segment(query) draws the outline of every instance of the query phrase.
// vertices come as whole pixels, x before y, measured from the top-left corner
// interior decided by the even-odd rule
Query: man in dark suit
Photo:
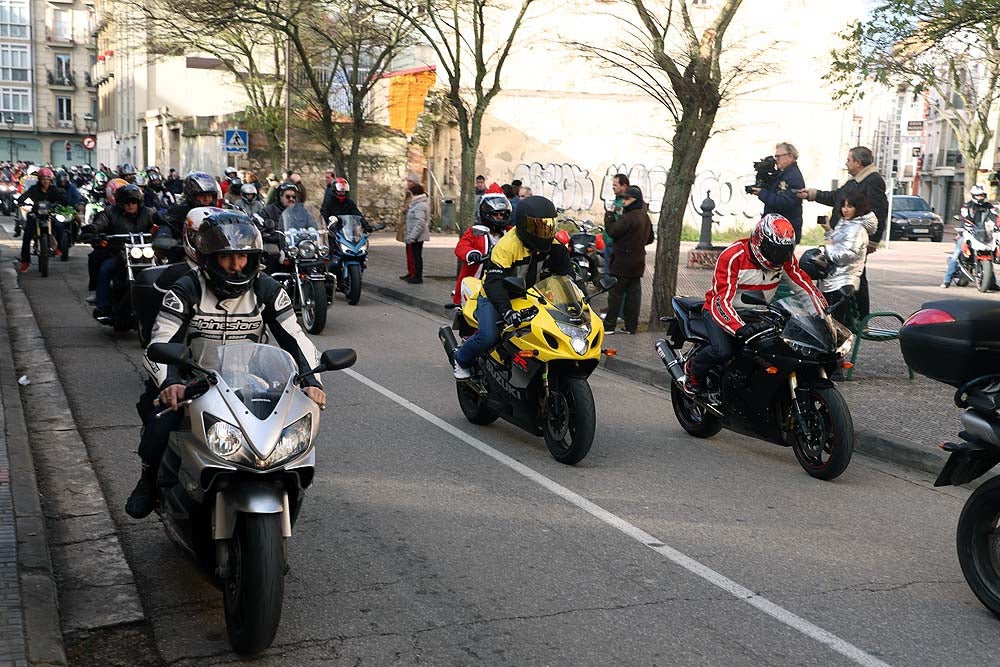
[[[753,188],[751,192],[757,196],[764,204],[763,214],[778,214],[789,220],[795,230],[796,244],[802,239],[802,200],[795,194],[805,187],[804,179],[797,164],[799,153],[795,147],[788,142],[777,143],[773,157],[779,171],[773,180],[764,188]]]

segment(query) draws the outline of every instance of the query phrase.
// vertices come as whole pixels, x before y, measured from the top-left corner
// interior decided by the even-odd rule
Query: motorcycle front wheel
[[[1000,478],[995,477],[978,487],[968,499],[959,518],[956,539],[957,552],[963,574],[968,584],[980,602],[996,615],[1000,617]]]
[[[325,327],[327,316],[327,298],[325,288],[325,284],[318,281],[307,281],[302,283],[302,292],[304,300],[301,309],[303,327],[308,333],[316,335],[321,333]]]
[[[994,277],[992,260],[988,259],[977,260],[977,265],[975,273],[976,281],[976,285],[979,292],[987,292],[992,289]]]
[[[51,253],[50,242],[50,235],[47,233],[42,233],[38,239],[38,251],[39,269],[42,276],[47,277],[48,275],[49,263],[49,257]]]
[[[808,401],[800,402],[801,415],[796,413],[794,406],[789,406],[789,421],[787,433],[791,446],[800,465],[810,475],[821,480],[831,480],[841,475],[847,468],[852,458],[854,445],[854,431],[853,422],[846,401],[835,387],[810,388]],[[801,417],[803,424],[795,423]],[[808,435],[802,436],[803,431]]]
[[[71,232],[69,229],[64,229],[59,240],[59,245],[61,252],[61,261],[68,261],[70,253],[70,249],[72,245]]]
[[[587,455],[592,445],[596,427],[596,411],[592,392],[586,379],[582,378],[566,377],[560,379],[558,385],[551,387],[544,417],[543,433],[546,445],[550,453],[556,461],[569,465],[576,464]]]
[[[347,301],[349,305],[356,305],[359,301],[361,296],[362,282],[362,272],[360,264],[351,264],[347,267],[348,271],[346,290]]]
[[[281,514],[240,514],[230,545],[229,564],[229,575],[224,582],[224,611],[228,636],[234,651],[242,655],[257,654],[270,646],[276,634],[281,617],[285,567],[284,544],[281,529]]]

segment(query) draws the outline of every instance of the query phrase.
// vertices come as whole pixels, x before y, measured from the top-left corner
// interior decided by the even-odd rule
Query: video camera
[[[746,194],[752,194],[753,188],[759,188],[763,189],[769,186],[777,176],[779,170],[774,157],[769,155],[753,163],[753,168],[755,172],[755,184],[745,187]]]

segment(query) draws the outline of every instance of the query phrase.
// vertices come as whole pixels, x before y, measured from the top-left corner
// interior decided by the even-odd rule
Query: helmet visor
[[[761,255],[772,265],[776,267],[781,266],[791,259],[794,249],[794,245],[780,245],[767,241],[763,241],[760,246]]]
[[[204,226],[197,233],[194,244],[197,251],[202,255],[208,255],[216,253],[246,253],[261,252],[263,247],[260,233],[252,223],[244,221],[228,221],[224,223]]]
[[[524,232],[532,236],[545,240],[550,240],[555,237],[557,226],[555,218],[545,218],[526,216],[524,219]]]

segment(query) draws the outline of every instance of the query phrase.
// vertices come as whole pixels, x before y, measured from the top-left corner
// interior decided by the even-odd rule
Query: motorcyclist
[[[33,185],[21,194],[17,201],[17,205],[22,206],[30,199],[32,208],[28,222],[24,225],[21,253],[20,273],[26,273],[30,267],[31,243],[35,236],[36,227],[33,223],[32,216],[37,215],[39,203],[45,201],[53,205],[66,204],[66,192],[54,184],[54,175],[52,169],[44,167],[37,171],[38,182]],[[60,238],[63,230],[63,225],[52,216],[50,232],[55,238]],[[61,253],[56,246],[54,253],[58,257]]]
[[[107,194],[107,199],[112,205],[97,214],[89,231],[95,234],[123,234],[133,232],[150,233],[154,226],[160,224],[159,214],[152,208],[142,206],[143,197],[139,186],[125,183],[120,179],[115,179],[114,184],[119,186]],[[95,259],[88,258],[88,265],[96,265],[96,276],[94,281],[96,288],[96,295],[94,317],[98,319],[112,315],[112,295],[111,284],[116,272],[124,272],[125,267],[119,254],[107,248],[101,247],[94,250]],[[113,187],[109,183],[108,191]]]
[[[706,293],[704,321],[710,345],[703,348],[685,363],[684,390],[691,394],[703,393],[705,389],[704,379],[711,369],[725,362],[735,354],[737,343],[742,344],[769,329],[771,325],[764,322],[745,323],[738,311],[744,307],[740,299],[742,293],[750,291],[767,299],[772,298],[784,273],[794,291],[807,293],[820,313],[827,304],[825,299],[799,265],[794,255],[796,234],[792,224],[780,214],[767,214],[758,222],[749,238],[738,240],[723,251],[717,261],[711,289]]]
[[[995,205],[988,201],[985,188],[977,184],[970,189],[970,200],[963,204],[960,210],[960,214],[964,225],[971,225],[975,227],[984,227],[988,221],[995,220],[996,212]],[[948,288],[958,271],[960,257],[962,250],[962,234],[956,240],[954,249],[947,261],[946,271],[940,287]]]
[[[552,274],[569,276],[573,273],[568,250],[555,239],[557,213],[554,204],[546,197],[532,196],[520,200],[515,213],[514,232],[504,235],[492,249],[485,263],[483,284],[476,310],[476,319],[479,325],[479,330],[455,351],[454,377],[461,380],[471,377],[470,368],[477,357],[487,353],[500,341],[500,330],[497,324],[502,315],[503,325],[516,326],[522,322],[521,312],[513,310],[503,279],[509,276],[523,275],[527,288],[537,282],[540,272],[545,268]]]
[[[184,241],[186,250],[196,257],[197,267],[178,280],[165,295],[152,332],[151,343],[186,343],[190,348],[195,362],[201,363],[221,345],[244,341],[262,343],[266,340],[265,326],[277,344],[294,358],[300,371],[306,373],[318,364],[319,358],[316,349],[297,323],[291,299],[276,281],[258,271],[262,248],[261,236],[255,225],[242,213],[230,210],[197,208],[191,211],[185,224]],[[136,407],[144,423],[138,448],[142,463],[141,476],[126,505],[126,513],[135,518],[143,518],[151,512],[156,503],[156,478],[159,462],[169,441],[170,432],[179,426],[183,414],[180,405],[184,394],[183,378],[178,368],[154,363],[147,358],[145,362],[150,377]],[[318,377],[307,374],[303,381],[305,393],[323,409],[327,401]],[[174,409],[158,420],[154,413],[166,408]],[[217,336],[206,336],[205,332],[222,332]],[[158,395],[161,408],[152,403]],[[239,328],[228,326],[239,319]]]
[[[91,188],[91,199],[96,203],[103,200],[105,189],[109,180],[106,174],[101,171],[96,171],[93,177]]]
[[[206,172],[192,171],[183,179],[183,200],[169,207],[164,216],[176,239],[180,239],[186,218],[190,210],[198,207],[215,206],[219,197],[219,187],[216,179]]]
[[[119,169],[118,177],[129,183],[133,183],[137,174],[136,168],[133,164],[126,162],[121,165]]]
[[[284,247],[284,239],[279,232],[282,228],[282,216],[286,208],[294,206],[298,203],[299,190],[293,182],[283,182],[278,187],[274,202],[265,206],[262,213],[263,225],[262,233],[264,242],[269,245],[275,245],[280,249]],[[270,274],[279,269],[280,255],[270,251],[264,259],[266,269]]]
[[[244,183],[240,189],[240,199],[235,202],[235,206],[252,218],[256,215],[262,215],[264,210],[264,204],[259,198],[257,189],[255,185],[251,183]]]
[[[157,210],[166,209],[162,197],[164,190],[162,176],[155,168],[146,171],[146,179],[147,183],[144,195],[143,205]]]
[[[324,223],[329,222],[330,216],[339,216],[344,215],[359,216],[364,231],[370,235],[375,229],[367,222],[354,200],[349,197],[350,187],[349,183],[346,179],[337,177],[332,181],[332,187],[327,190],[320,209],[320,214]]]
[[[55,171],[55,185],[63,189],[66,193],[67,204],[75,208],[79,208],[86,203],[84,198],[70,177],[69,173],[64,169],[59,169]]]
[[[460,270],[453,295],[453,303],[461,304],[461,284],[465,277],[481,277],[485,260],[491,250],[499,241],[510,223],[511,207],[509,200],[501,193],[481,195],[477,213],[478,224],[489,227],[489,232],[485,234],[478,234],[476,228],[469,228],[463,234],[455,248],[455,255],[463,264]]]
[[[223,198],[229,201],[228,197],[235,181],[239,180],[237,176],[238,171],[235,167],[227,166],[224,171],[224,175],[221,184],[221,189],[223,196]],[[239,188],[237,185],[234,195],[238,197]]]

